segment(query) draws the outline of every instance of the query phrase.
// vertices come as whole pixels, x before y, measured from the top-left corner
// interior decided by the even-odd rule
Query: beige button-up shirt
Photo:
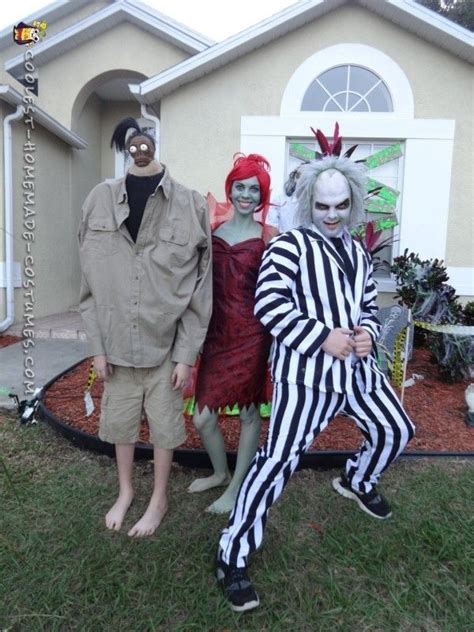
[[[90,355],[106,355],[108,362],[122,366],[143,367],[159,366],[170,351],[172,361],[193,365],[205,337],[212,309],[212,283],[210,226],[206,200],[198,193],[186,188],[171,178],[166,167],[162,180],[146,204],[135,244],[123,221],[130,215],[124,177],[99,183],[91,192],[84,203],[79,231],[79,243],[82,277],[80,307],[90,345]]]

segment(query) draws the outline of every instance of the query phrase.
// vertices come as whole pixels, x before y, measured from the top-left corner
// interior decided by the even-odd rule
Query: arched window
[[[393,112],[393,104],[389,91],[383,81],[376,73],[361,66],[347,64],[330,68],[318,76],[309,86],[304,95],[301,107],[301,111],[370,112]]]
[[[308,112],[326,112],[329,117],[337,113],[340,123],[344,112],[344,117],[363,120],[369,114],[379,113],[386,117],[413,119],[415,114],[413,93],[407,77],[401,67],[391,58],[375,48],[366,45],[344,43],[322,49],[305,59],[295,71],[289,80],[283,94],[280,111],[280,116],[292,116],[296,114],[300,117]]]

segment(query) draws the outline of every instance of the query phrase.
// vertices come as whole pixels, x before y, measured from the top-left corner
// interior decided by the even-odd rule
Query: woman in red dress
[[[265,390],[268,355],[271,343],[271,337],[254,315],[255,291],[261,259],[265,246],[263,238],[263,225],[254,219],[254,213],[266,207],[269,203],[270,189],[269,162],[258,154],[237,157],[225,183],[226,198],[232,203],[234,210],[232,218],[218,225],[213,234],[213,311],[200,363],[195,391],[196,405],[193,420],[211,460],[214,472],[211,476],[195,480],[188,489],[191,493],[229,484],[224,493],[207,510],[222,514],[231,511],[241,482],[258,447],[261,423],[259,405],[266,401]],[[232,478],[229,472],[223,438],[217,424],[219,408],[235,405],[239,406],[241,427],[235,472]]]

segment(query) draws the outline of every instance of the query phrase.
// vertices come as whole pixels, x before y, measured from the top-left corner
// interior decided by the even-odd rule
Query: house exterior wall
[[[185,52],[170,44],[155,37],[130,23],[121,23],[96,39],[90,40],[43,66],[38,67],[40,97],[38,103],[60,122],[70,128],[75,123],[72,119],[73,106],[78,95],[87,84],[102,74],[119,70],[140,72],[147,77],[154,75],[188,57]]]
[[[0,260],[0,274],[2,277],[5,273],[5,247],[4,224],[5,220],[4,207],[4,178],[0,176]],[[5,290],[0,286],[0,322],[6,317],[6,301]],[[8,108],[4,102],[0,101],[0,121],[3,121],[5,117],[9,112]],[[3,150],[0,153],[0,173],[3,174],[4,170],[4,163]],[[3,128],[3,124],[0,127],[0,147],[3,147],[4,141]]]
[[[4,177],[0,177],[0,322],[4,320],[7,316],[6,289],[6,255],[5,232],[6,228],[5,199],[6,187]],[[0,174],[4,175],[5,164],[3,147],[5,139],[3,122],[6,117],[16,112],[16,108],[0,100],[0,119],[2,123],[0,127]],[[13,281],[14,285],[21,285],[21,266],[15,259],[14,247],[15,235],[13,229],[13,254]],[[18,124],[11,120],[10,124],[12,132],[12,146],[15,146],[15,128]],[[15,182],[15,168],[12,164],[12,178]],[[13,205],[15,205],[14,191],[12,191]],[[13,206],[13,216],[15,213],[15,207]]]
[[[58,141],[55,137],[38,125],[35,129],[31,141],[35,143],[34,200],[35,204],[30,206],[36,213],[29,218],[35,220],[35,239],[30,253],[34,260],[29,264],[33,271],[35,308],[34,313],[35,318],[67,310],[73,303],[77,293],[77,261],[75,241],[76,237],[71,228],[75,222],[71,201],[71,148],[66,144]],[[13,171],[18,177],[14,178],[13,200],[14,206],[14,261],[23,263],[27,254],[26,246],[27,242],[22,238],[24,215],[23,207],[24,199],[22,184],[22,177],[24,162],[23,145],[25,141],[24,124],[21,120],[13,125]],[[21,320],[24,312],[24,291],[19,287],[15,292],[15,320]]]
[[[109,145],[112,131],[118,121],[128,115],[140,117],[140,105],[134,99],[126,102],[106,102],[98,98],[93,89],[122,69],[125,76],[129,76],[131,71],[143,77],[150,76],[180,61],[188,55],[176,47],[157,38],[129,23],[122,23],[101,37],[77,47],[59,58],[37,68],[39,80],[39,97],[35,101],[35,105],[75,132],[89,144],[85,150],[75,150],[36,124],[34,136],[37,145],[36,186],[37,228],[34,248],[36,291],[35,318],[66,310],[77,303],[80,283],[80,268],[77,249],[76,235],[83,202],[90,190],[100,181],[114,176],[114,154]],[[24,125],[21,121],[14,124],[14,173],[15,239],[14,261],[18,270],[24,257],[24,244],[21,238],[22,227],[21,182],[23,170],[22,150]],[[57,28],[56,32],[109,3],[94,3],[95,10],[77,12]],[[15,292],[15,321],[21,320],[23,315],[23,292],[19,287]],[[5,290],[0,292],[0,319],[5,316]],[[8,75],[8,82],[23,94],[23,87]],[[0,262],[4,257],[3,238],[0,245]],[[14,111],[1,102],[3,110]],[[3,177],[0,183],[3,202]],[[9,53],[19,54],[18,47]]]
[[[471,173],[473,90],[471,65],[358,6],[344,6],[175,91],[154,106],[160,113],[160,159],[169,166],[172,176],[204,194],[210,191],[220,200],[224,200],[224,179],[232,164],[232,155],[240,150],[282,155],[282,143],[271,141],[271,135],[260,135],[261,145],[253,145],[258,135],[245,134],[258,117],[282,118],[280,110],[285,89],[299,67],[316,52],[341,44],[363,44],[386,54],[403,70],[414,96],[414,123],[423,118],[432,131],[442,118],[439,138],[430,137],[432,152],[423,150],[429,145],[420,133],[407,144],[409,155],[404,168],[409,169],[405,190],[412,191],[443,179],[444,231],[435,255],[445,259],[450,271],[451,284],[464,287],[474,262],[472,209],[474,198]],[[103,35],[74,48],[38,69],[40,95],[36,104],[88,142],[87,150],[74,150],[38,125],[34,136],[37,144],[36,183],[37,226],[34,253],[37,285],[35,317],[62,311],[77,303],[80,275],[76,241],[76,232],[83,200],[96,183],[114,175],[114,155],[109,146],[113,126],[124,116],[141,116],[138,102],[103,102],[93,92],[97,84],[119,71],[151,77],[185,59],[190,55],[129,23],[121,23]],[[22,121],[13,124],[14,144],[15,262],[21,262],[25,254],[22,238],[22,189],[24,126]],[[425,198],[428,207],[402,220],[408,245],[412,234],[425,232],[422,217],[430,221],[431,202],[438,197],[433,189]],[[92,2],[48,27],[49,37],[110,3]],[[23,87],[3,71],[3,62],[20,51],[13,43],[0,54],[0,79],[23,93]],[[282,184],[283,169],[274,162],[273,188],[277,193]],[[23,291],[15,290],[16,320],[22,320]],[[310,113],[303,130],[322,125],[323,116]],[[430,231],[434,234],[440,220],[434,207]],[[0,101],[1,120],[14,109]],[[4,291],[0,291],[0,319],[4,313]],[[3,237],[0,241],[0,261],[5,257]],[[445,130],[455,125],[454,141]],[[3,181],[0,177],[0,192],[3,205]],[[382,305],[389,302],[387,296],[381,298]],[[0,233],[4,217],[3,212],[0,216]]]
[[[81,215],[81,211],[84,200],[92,188],[101,181],[101,160],[102,108],[102,102],[94,93],[88,99],[77,121],[77,133],[89,144],[85,150],[71,150],[72,175],[71,188],[72,214],[73,219],[69,231],[76,235]],[[75,268],[76,282],[75,286],[76,292],[71,304],[77,304],[80,279],[80,267],[78,255],[77,241],[73,248],[73,256],[76,263]]]
[[[240,150],[242,117],[279,115],[281,101],[286,85],[297,68],[316,51],[342,43],[360,43],[376,48],[392,58],[404,70],[414,94],[415,118],[455,120],[451,189],[447,194],[449,205],[445,251],[438,254],[450,266],[465,269],[473,264],[473,242],[471,214],[473,195],[469,163],[471,140],[469,131],[472,119],[472,69],[469,64],[360,7],[348,6],[334,11],[192,83],[163,98],[161,105],[161,154],[163,161],[169,164],[175,177],[204,193],[210,189],[219,199],[223,199],[223,183],[230,166],[233,153]],[[412,168],[430,170],[428,155]],[[314,114],[312,125],[318,126],[318,115]]]

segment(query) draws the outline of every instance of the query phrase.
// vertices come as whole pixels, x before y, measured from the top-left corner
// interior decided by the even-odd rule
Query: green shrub
[[[472,325],[474,321],[474,302],[469,302],[463,309],[453,287],[447,283],[449,277],[443,261],[438,259],[421,260],[418,254],[409,253],[407,248],[402,256],[396,257],[390,271],[395,275],[397,286],[396,296],[399,302],[412,310],[413,320],[433,324],[453,324]],[[474,337],[435,332],[428,332],[421,330],[415,338],[415,343],[421,339],[428,342],[433,360],[437,363],[441,376],[447,381],[454,382],[469,378],[470,370],[474,363]]]

